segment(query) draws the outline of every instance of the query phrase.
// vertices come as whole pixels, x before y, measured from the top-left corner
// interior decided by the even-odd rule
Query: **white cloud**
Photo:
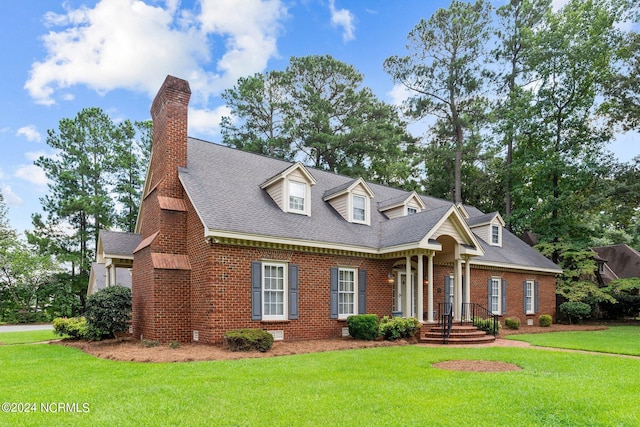
[[[330,10],[331,14],[331,22],[334,27],[342,27],[343,31],[343,41],[347,42],[355,39],[355,24],[354,26],[355,16],[347,9],[335,9],[335,0],[330,0],[329,5]]]
[[[32,98],[38,103],[49,105],[56,103],[56,95],[63,99],[71,99],[72,95],[58,92],[75,85],[83,85],[102,93],[118,88],[144,92],[153,96],[168,73],[189,80],[194,93],[202,97],[202,101],[230,86],[241,76],[263,71],[269,59],[277,54],[276,42],[281,20],[286,17],[286,10],[279,0],[255,0],[238,2],[231,0],[201,0],[201,14],[179,10],[177,0],[166,0],[166,7],[153,6],[138,0],[100,0],[94,8],[80,7],[74,10],[68,6],[64,14],[47,13],[45,22],[54,29],[42,37],[47,54],[45,59],[32,64],[30,77],[25,86]],[[213,53],[219,58],[216,69],[212,70]],[[213,37],[221,38],[221,46],[212,45]]]
[[[42,156],[48,157],[52,157],[53,156],[48,156],[46,152],[42,151],[35,151],[31,152],[25,152],[24,154],[27,159],[33,162]]]
[[[414,94],[406,87],[402,84],[397,84],[386,94],[389,96],[391,104],[398,106],[401,106],[404,101]]]
[[[19,136],[24,136],[28,141],[35,142],[41,142],[41,134],[39,133],[34,125],[28,125],[22,127],[17,130],[16,135]]]
[[[220,131],[220,123],[222,116],[231,116],[231,111],[227,106],[223,105],[218,107],[213,110],[203,109],[189,109],[189,133],[197,133],[209,135],[218,135]]]
[[[42,187],[46,186],[48,181],[45,172],[39,167],[33,164],[28,165],[21,165],[16,169],[15,176],[19,178],[23,179],[36,185]]]
[[[4,200],[7,206],[14,207],[19,206],[23,204],[23,200],[16,194],[12,190],[10,186],[3,184],[0,187],[0,191],[2,192]]]

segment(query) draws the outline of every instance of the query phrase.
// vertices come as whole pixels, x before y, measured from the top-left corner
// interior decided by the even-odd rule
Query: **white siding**
[[[346,220],[348,220],[348,211],[347,207],[348,195],[346,194],[339,197],[329,200],[329,202],[334,209]]]
[[[384,211],[384,214],[390,219],[397,218],[405,215],[405,209],[404,205],[398,207]]]
[[[282,210],[285,210],[285,206],[283,204],[283,184],[287,181],[281,180],[272,185],[266,189],[267,192],[270,196]]]
[[[439,228],[434,234],[432,238],[436,239],[443,235],[448,235],[454,238],[458,242],[463,242],[465,241],[457,230],[451,219],[447,219]]]

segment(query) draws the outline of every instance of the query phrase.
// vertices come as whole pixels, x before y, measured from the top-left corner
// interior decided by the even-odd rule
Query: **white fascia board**
[[[103,256],[105,260],[120,259],[134,260],[133,254],[129,255],[117,254],[108,254],[106,252]]]
[[[501,269],[513,269],[544,273],[558,274],[562,274],[563,270],[558,268],[557,269],[531,266],[503,263],[498,262],[484,261],[476,259],[471,259],[470,262],[471,266],[477,265],[478,266],[482,266],[493,267]]]
[[[478,252],[475,254],[481,256],[485,254],[485,253],[476,237],[460,214],[456,205],[451,205],[451,206],[438,222],[425,236],[422,240],[421,244],[428,241],[436,230],[438,230],[447,219],[453,214],[458,221],[453,221],[454,225],[460,234],[466,236],[470,240],[471,246],[474,246]]]
[[[367,254],[378,254],[381,252],[376,248],[366,247],[326,242],[313,241],[300,239],[286,238],[274,236],[269,236],[252,234],[210,229],[205,229],[205,238],[233,239],[287,245],[306,247],[311,248],[330,249],[364,253]]]
[[[178,177],[181,183],[183,189],[185,193],[189,199],[196,212],[201,223],[205,231],[205,235],[206,237],[207,230],[205,222],[195,203],[193,201],[188,191],[187,187],[182,180],[181,172],[180,174],[179,172]]]

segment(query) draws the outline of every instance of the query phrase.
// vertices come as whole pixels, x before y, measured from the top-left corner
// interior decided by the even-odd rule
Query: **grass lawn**
[[[621,354],[640,356],[640,326],[613,326],[606,330],[596,331],[583,331],[561,332],[534,334],[514,335],[506,336],[509,339],[525,341],[537,346],[593,351],[597,352]]]
[[[319,353],[261,359],[163,364],[149,364],[101,360],[75,349],[55,345],[13,345],[0,347],[0,402],[35,404],[31,413],[0,413],[0,425],[66,425],[106,426],[177,425],[302,426],[336,425],[353,426],[467,425],[480,426],[640,426],[639,383],[640,360],[613,357],[516,348],[489,347],[464,349],[405,346]],[[493,373],[452,372],[433,368],[432,363],[452,359],[497,360],[518,364],[523,371]]]
[[[0,333],[0,343],[4,345],[15,344],[21,344],[39,342],[59,339],[63,338],[54,333],[53,330],[33,330],[35,331],[17,332],[4,332]]]

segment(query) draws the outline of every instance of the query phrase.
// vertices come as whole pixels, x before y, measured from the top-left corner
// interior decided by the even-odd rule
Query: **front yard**
[[[640,408],[638,404],[640,359],[523,348],[488,347],[476,348],[454,348],[411,345],[323,352],[268,358],[181,363],[141,363],[104,360],[62,345],[0,345],[0,402],[11,403],[0,414],[0,425],[227,425],[265,426],[370,425],[398,426],[419,425],[599,426],[640,426]],[[461,372],[436,369],[433,364],[448,360],[502,361],[518,365],[522,370],[507,372]],[[640,346],[635,329],[623,329],[611,336],[610,340],[633,339],[636,347]]]

